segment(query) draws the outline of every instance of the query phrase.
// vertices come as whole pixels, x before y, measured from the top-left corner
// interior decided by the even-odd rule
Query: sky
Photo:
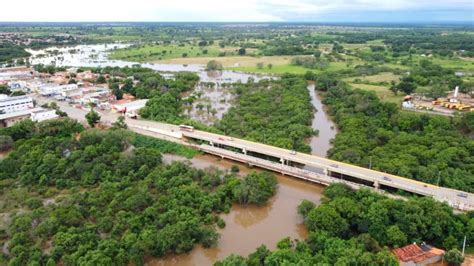
[[[6,22],[11,21],[45,22],[122,21],[129,21],[190,22],[334,22],[470,22],[474,25],[474,0],[328,0],[235,0],[231,1],[221,0],[77,0],[73,1],[55,0],[15,0],[13,1],[2,1],[0,8],[0,21]]]

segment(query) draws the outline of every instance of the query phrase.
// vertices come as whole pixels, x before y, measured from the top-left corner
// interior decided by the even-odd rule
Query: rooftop
[[[421,246],[419,246],[415,243],[399,248],[392,250],[392,251],[399,260],[405,262],[412,261],[417,262],[421,262],[427,259],[444,254],[443,250],[435,248],[425,244],[421,244]]]
[[[6,102],[16,100],[26,99],[28,98],[32,99],[28,96],[24,95],[20,96],[16,96],[4,98],[5,97],[0,97],[0,102]]]
[[[0,120],[8,119],[16,117],[24,116],[29,115],[31,115],[31,113],[40,111],[43,109],[41,108],[34,108],[32,109],[28,109],[20,111],[4,114],[0,114]]]

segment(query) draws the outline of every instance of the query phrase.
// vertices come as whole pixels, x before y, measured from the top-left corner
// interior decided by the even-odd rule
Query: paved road
[[[330,172],[343,174],[349,176],[355,177],[372,182],[378,185],[382,185],[397,188],[415,193],[420,195],[431,196],[440,201],[446,202],[450,205],[458,209],[465,210],[474,210],[474,194],[437,186],[417,181],[340,162],[327,159],[322,157],[301,153],[294,154],[289,150],[263,144],[202,131],[196,130],[192,132],[180,131],[179,127],[175,125],[149,121],[131,119],[127,119],[127,123],[130,129],[136,132],[183,143],[187,143],[180,138],[181,134],[186,137],[209,141],[214,144],[221,144],[241,149],[247,152],[252,151],[282,159],[286,162],[290,161],[314,167],[314,168],[323,169],[324,173]],[[57,102],[61,109],[67,113],[70,117],[85,122],[84,116],[89,110],[79,109],[71,106],[64,102]],[[101,113],[101,122],[109,124],[115,121],[120,114],[109,113]],[[34,96],[39,104],[52,101],[51,99]]]
[[[332,172],[338,173],[378,183],[380,185],[398,188],[418,194],[432,197],[441,201],[444,201],[456,208],[474,210],[474,194],[437,186],[385,173],[332,160],[317,156],[301,153],[292,154],[290,150],[284,149],[263,144],[219,135],[201,131],[196,131],[192,132],[183,132],[183,136],[211,141],[215,144],[221,144],[234,147],[256,152],[318,168],[322,168]],[[460,197],[461,193],[468,198]]]

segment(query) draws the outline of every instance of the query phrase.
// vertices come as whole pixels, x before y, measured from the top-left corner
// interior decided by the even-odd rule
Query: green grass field
[[[147,62],[181,58],[211,57],[219,57],[219,54],[224,53],[228,56],[238,55],[238,47],[229,47],[221,48],[217,45],[214,45],[202,47],[188,44],[183,46],[177,45],[143,45],[139,47],[132,47],[116,50],[109,56],[113,59],[131,60],[141,62]],[[250,53],[253,51],[247,51]]]
[[[231,67],[227,69],[238,71],[251,73],[274,74],[282,74],[286,73],[295,74],[303,74],[307,72],[307,71],[311,71],[316,73],[320,73],[324,71],[338,71],[353,67],[351,66],[347,66],[347,62],[330,62],[329,67],[323,70],[306,68],[305,67],[288,64],[280,65],[275,65],[271,68],[264,66],[263,68],[259,68],[255,66]]]
[[[389,89],[388,87],[384,86],[361,84],[349,83],[349,85],[353,88],[355,88],[365,90],[374,91],[377,95],[382,101],[390,102],[394,103],[399,104],[402,102],[404,95],[403,93],[398,93],[398,95],[394,95]]]
[[[400,78],[400,75],[397,75],[390,72],[383,72],[376,75],[366,76],[357,76],[344,79],[345,81],[350,82],[355,82],[353,81],[358,80],[362,81],[359,83],[364,83],[368,84],[373,83],[379,83],[384,82],[389,83],[392,81],[398,82]]]

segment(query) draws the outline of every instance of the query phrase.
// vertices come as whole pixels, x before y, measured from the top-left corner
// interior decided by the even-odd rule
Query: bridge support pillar
[[[247,151],[244,147],[242,150],[243,154],[247,155]]]
[[[285,159],[281,158],[280,157],[280,161],[282,165],[285,165]]]
[[[378,181],[375,181],[374,183],[374,187],[377,191],[380,187],[380,185]]]

